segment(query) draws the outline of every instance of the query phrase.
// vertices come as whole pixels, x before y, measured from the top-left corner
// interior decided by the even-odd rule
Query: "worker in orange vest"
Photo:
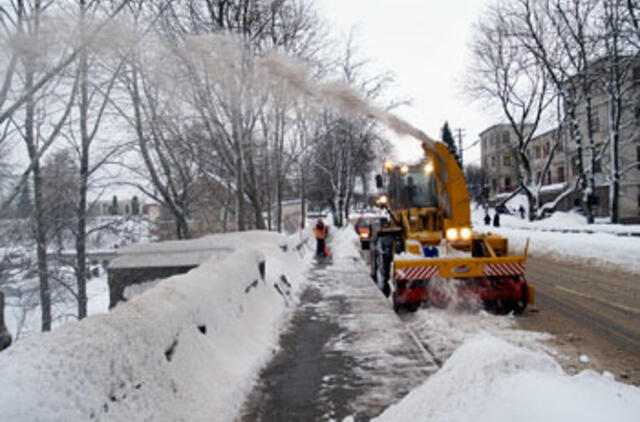
[[[316,224],[314,228],[314,234],[316,238],[316,257],[327,257],[326,246],[326,238],[328,234],[328,228],[326,224],[320,218]]]

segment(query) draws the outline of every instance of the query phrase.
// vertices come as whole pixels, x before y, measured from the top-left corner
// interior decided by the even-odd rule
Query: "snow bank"
[[[563,422],[573,420],[584,422],[636,420],[640,406],[640,389],[616,382],[612,376],[601,375],[591,371],[584,371],[574,376],[567,376],[555,361],[545,354],[518,347],[485,333],[481,333],[464,344],[455,352],[442,368],[421,386],[415,389],[397,404],[388,408],[375,421],[431,421],[435,422],[458,421],[530,421]]]
[[[120,304],[109,313],[92,316],[81,322],[68,323],[50,333],[34,336],[2,353],[0,357],[0,378],[5,386],[0,392],[0,420],[128,420],[232,420],[260,367],[270,358],[272,349],[277,344],[279,328],[285,319],[287,304],[294,300],[304,265],[298,249],[283,246],[294,241],[273,233],[251,232],[220,236],[219,241],[235,246],[235,251],[224,258],[213,258],[186,274],[169,278],[129,302]],[[258,263],[266,258],[266,280],[261,279]]]
[[[474,229],[480,232],[495,232],[508,238],[510,247],[515,252],[521,252],[528,238],[530,242],[529,254],[534,257],[544,257],[560,261],[597,263],[601,266],[613,269],[620,269],[625,271],[640,272],[640,262],[637,258],[640,247],[640,237],[620,237],[614,233],[640,232],[640,225],[620,225],[598,224],[588,225],[581,214],[558,212],[548,219],[532,222],[527,221],[515,216],[501,215],[501,228],[483,225],[484,211],[481,209],[473,209],[472,218]],[[573,233],[566,231],[577,231],[588,230],[594,233]]]
[[[333,227],[329,234],[330,234],[329,240],[333,255],[344,258],[360,259],[359,246],[360,242],[359,237],[354,228],[351,224],[348,224],[341,228],[337,228]]]

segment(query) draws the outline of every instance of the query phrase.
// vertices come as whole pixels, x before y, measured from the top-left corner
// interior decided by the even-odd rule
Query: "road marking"
[[[555,288],[566,292],[572,294],[598,302],[602,304],[608,305],[623,311],[634,313],[640,315],[640,309],[605,300],[591,295],[585,294],[563,286],[555,285]]]

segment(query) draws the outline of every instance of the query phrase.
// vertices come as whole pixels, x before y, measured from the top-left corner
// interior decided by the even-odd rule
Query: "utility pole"
[[[463,139],[465,135],[465,130],[462,128],[456,128],[455,131],[457,135],[458,143],[458,151],[460,162],[461,169],[463,166]]]

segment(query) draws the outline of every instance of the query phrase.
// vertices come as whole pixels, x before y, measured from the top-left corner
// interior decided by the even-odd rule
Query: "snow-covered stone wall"
[[[128,302],[120,304],[109,313],[92,316],[80,322],[68,323],[49,333],[32,337],[0,354],[0,415],[0,420],[66,420],[232,420],[260,367],[267,361],[277,343],[278,329],[284,320],[287,304],[294,300],[303,265],[300,250],[282,247],[285,240],[281,235],[265,232],[255,232],[242,235],[227,235],[219,240],[235,249],[223,258],[215,257],[186,274],[172,277]],[[258,263],[266,259],[266,279],[261,278]]]

